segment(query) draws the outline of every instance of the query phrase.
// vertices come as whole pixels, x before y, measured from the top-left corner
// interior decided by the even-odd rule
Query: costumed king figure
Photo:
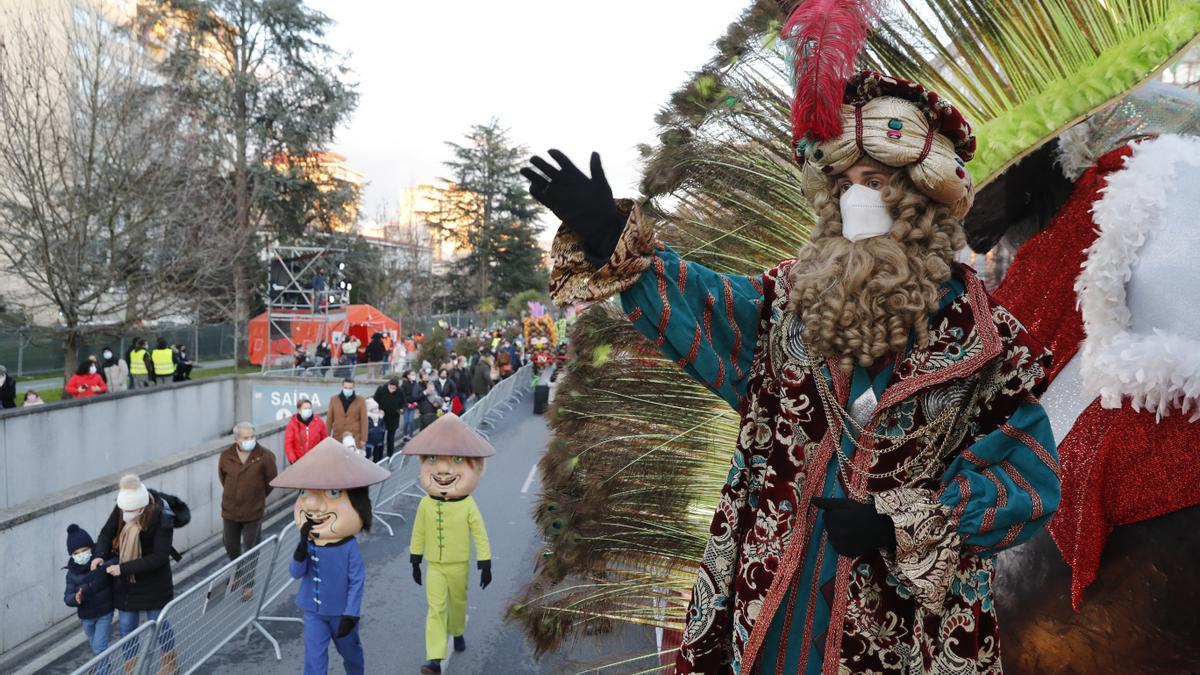
[[[270,482],[273,487],[301,489],[294,508],[294,519],[301,536],[289,567],[291,577],[301,580],[295,603],[304,612],[305,675],[327,674],[329,643],[333,642],[349,675],[365,673],[365,663],[359,628],[366,569],[355,534],[370,527],[373,518],[367,487],[387,479],[390,473],[336,440],[326,438]]]
[[[921,85],[874,72],[854,73],[854,58],[867,32],[868,14],[859,2],[809,2],[800,5],[782,29],[796,49],[793,118],[798,178],[818,217],[808,246],[759,277],[724,275],[685,260],[658,239],[636,203],[614,202],[597,154],[592,156],[590,179],[559,151],[549,151],[558,166],[538,157],[524,170],[534,196],[564,221],[553,244],[552,298],[558,303],[604,300],[616,292],[634,327],[740,413],[740,433],[690,601],[676,667],[679,673],[1000,672],[999,635],[991,592],[993,555],[1039,532],[1059,505],[1059,469],[1049,422],[1038,402],[1050,355],[1009,312],[990,298],[972,271],[953,260],[965,243],[960,221],[973,202],[973,182],[966,168],[976,145],[970,127],[953,105]]]
[[[441,674],[441,661],[445,659],[448,637],[453,637],[455,651],[465,651],[465,630],[470,544],[473,539],[480,576],[480,588],[486,588],[492,581],[490,547],[483,517],[471,494],[483,473],[485,458],[495,454],[494,447],[453,413],[447,413],[418,434],[402,450],[403,454],[419,456],[421,462],[419,478],[420,486],[429,494],[420,501],[413,523],[410,552],[414,582],[425,585],[428,608],[426,622],[426,663],[421,666],[421,673]],[[421,568],[423,559],[426,563],[426,572],[423,579]]]

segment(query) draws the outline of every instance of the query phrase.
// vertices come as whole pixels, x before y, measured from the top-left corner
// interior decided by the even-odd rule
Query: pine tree
[[[492,298],[501,307],[514,295],[530,288],[541,288],[547,286],[547,275],[541,250],[537,244],[539,205],[530,197],[519,171],[529,150],[510,141],[508,129],[501,127],[498,120],[492,119],[488,123],[473,126],[465,136],[466,143],[447,142],[455,158],[445,164],[451,171],[456,189],[470,194],[471,198],[450,200],[440,228],[441,233],[469,251],[457,266],[455,277],[462,282],[457,288],[462,305],[473,306],[485,298]]]

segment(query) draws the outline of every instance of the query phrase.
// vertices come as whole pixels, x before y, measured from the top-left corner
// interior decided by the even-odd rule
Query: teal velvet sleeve
[[[655,252],[651,267],[643,273],[635,284],[620,294],[621,305],[637,330],[653,342],[663,354],[677,363],[691,376],[708,387],[736,410],[743,395],[755,344],[763,296],[761,277],[719,274],[697,263],[686,261],[665,245]]]
[[[1040,404],[1030,400],[1020,405],[1007,423],[978,440],[951,463],[942,479],[945,487],[938,500],[957,513],[959,534],[967,547],[986,555],[1023,542],[1037,533],[1057,510],[1060,499],[1059,469],[1055,443],[1047,415]]]

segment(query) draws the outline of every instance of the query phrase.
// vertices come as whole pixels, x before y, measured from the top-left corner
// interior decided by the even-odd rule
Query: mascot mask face
[[[294,517],[297,527],[302,527],[307,519],[315,523],[312,529],[316,545],[326,545],[338,542],[361,531],[364,525],[361,515],[350,499],[350,490],[326,489],[301,489],[294,508]]]
[[[478,484],[483,471],[483,458],[438,455],[421,457],[420,484],[425,491],[432,496],[441,499],[458,499],[471,494]]]

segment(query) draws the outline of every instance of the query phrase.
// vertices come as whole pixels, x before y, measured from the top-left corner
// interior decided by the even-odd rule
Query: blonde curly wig
[[[810,350],[838,361],[843,371],[849,372],[855,364],[869,367],[884,356],[904,352],[912,335],[917,346],[929,345],[928,316],[938,308],[939,286],[949,279],[956,252],[966,245],[960,220],[952,216],[952,206],[939,204],[918,190],[905,171],[898,171],[865,158],[860,161],[892,173],[881,195],[894,220],[890,234],[855,242],[843,238],[839,199],[833,196],[838,176],[834,176],[812,196],[818,219],[810,243],[801,250],[792,269],[791,310],[800,314],[804,325],[804,338]]]

